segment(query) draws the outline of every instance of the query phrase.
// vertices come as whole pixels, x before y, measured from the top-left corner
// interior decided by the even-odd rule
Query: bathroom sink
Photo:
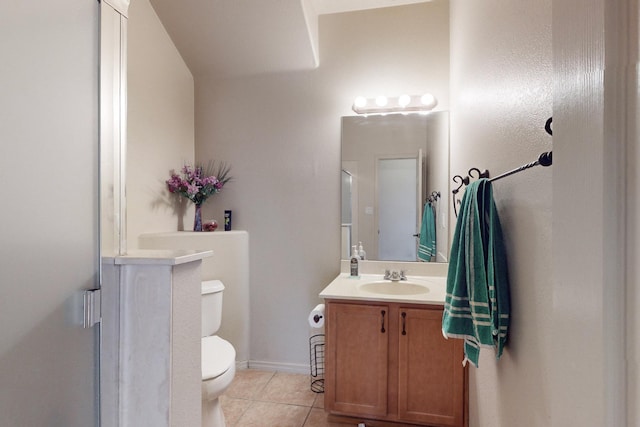
[[[429,287],[425,284],[417,283],[409,281],[400,281],[394,282],[386,280],[387,281],[378,281],[365,283],[358,286],[359,291],[375,294],[392,295],[415,295],[424,294],[429,292]]]

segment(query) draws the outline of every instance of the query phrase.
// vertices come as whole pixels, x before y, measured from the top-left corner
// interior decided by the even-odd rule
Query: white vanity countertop
[[[200,260],[212,256],[213,252],[210,250],[145,250],[129,250],[126,254],[108,258],[108,261],[103,258],[103,262],[112,263],[116,265],[178,265]]]
[[[384,282],[388,283],[387,288],[392,289],[394,285],[403,286],[403,281],[397,282],[383,281],[383,275],[379,274],[363,274],[356,277],[352,277],[347,273],[340,273],[319,295],[321,298],[330,299],[373,301],[444,305],[446,290],[446,277],[440,276],[415,276],[407,275],[407,284],[413,283],[422,284],[428,288],[427,293],[401,294],[369,292],[363,289],[363,285],[376,282]]]

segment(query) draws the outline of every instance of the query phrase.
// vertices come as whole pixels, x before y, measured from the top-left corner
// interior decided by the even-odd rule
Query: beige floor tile
[[[308,407],[267,402],[254,401],[250,407],[246,410],[240,419],[233,427],[302,427],[310,410]]]
[[[220,397],[220,403],[224,414],[227,427],[232,427],[236,426],[238,421],[250,406],[252,404],[252,400],[232,398],[224,395]]]
[[[312,408],[303,427],[352,427],[358,423],[349,424],[337,423],[328,422],[327,418],[328,416],[323,409],[316,408]]]
[[[227,397],[245,399],[252,399],[258,396],[264,387],[274,375],[274,372],[249,369],[237,370],[232,383],[224,394]]]
[[[294,374],[277,372],[271,379],[264,388],[261,394],[257,399],[263,401],[312,407],[317,394],[310,390],[309,376],[302,374]]]
[[[323,409],[324,407],[324,393],[317,393],[313,405],[314,408],[319,408]]]

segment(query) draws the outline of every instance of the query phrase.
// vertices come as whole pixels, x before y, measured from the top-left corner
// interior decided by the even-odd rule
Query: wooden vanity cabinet
[[[389,307],[385,305],[370,305],[330,303],[325,307],[327,333],[325,344],[325,409],[328,402],[331,410],[341,413],[367,416],[374,415],[383,416],[387,415],[387,375],[389,338]]]
[[[442,334],[442,309],[413,308],[399,306],[400,320],[398,354],[398,416],[400,420],[424,423],[428,425],[463,426],[465,407],[465,391],[466,369],[461,365],[464,358],[463,341],[456,339],[446,340]]]
[[[362,302],[327,300],[326,305],[325,383],[325,408],[337,422],[347,417],[417,425],[462,427],[467,425],[467,370],[462,366],[463,354],[462,340],[445,340],[441,331],[442,307],[393,303]]]

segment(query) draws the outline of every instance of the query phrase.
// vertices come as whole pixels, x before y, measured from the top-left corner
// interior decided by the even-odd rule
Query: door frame
[[[629,355],[638,355],[638,319],[625,310],[635,310],[628,295],[638,299],[637,286],[638,274],[631,264],[637,262],[638,229],[637,160],[638,128],[638,0],[570,0],[553,2],[552,14],[554,95],[554,120],[553,237],[553,324],[559,326],[552,331],[551,359],[564,363],[553,363],[550,387],[552,394],[550,400],[552,426],[579,425],[636,425],[640,419],[637,412],[638,386],[626,381],[637,380],[631,370]],[[579,403],[575,395],[584,395],[584,390],[593,390],[591,401]],[[576,312],[585,314],[577,323]]]

